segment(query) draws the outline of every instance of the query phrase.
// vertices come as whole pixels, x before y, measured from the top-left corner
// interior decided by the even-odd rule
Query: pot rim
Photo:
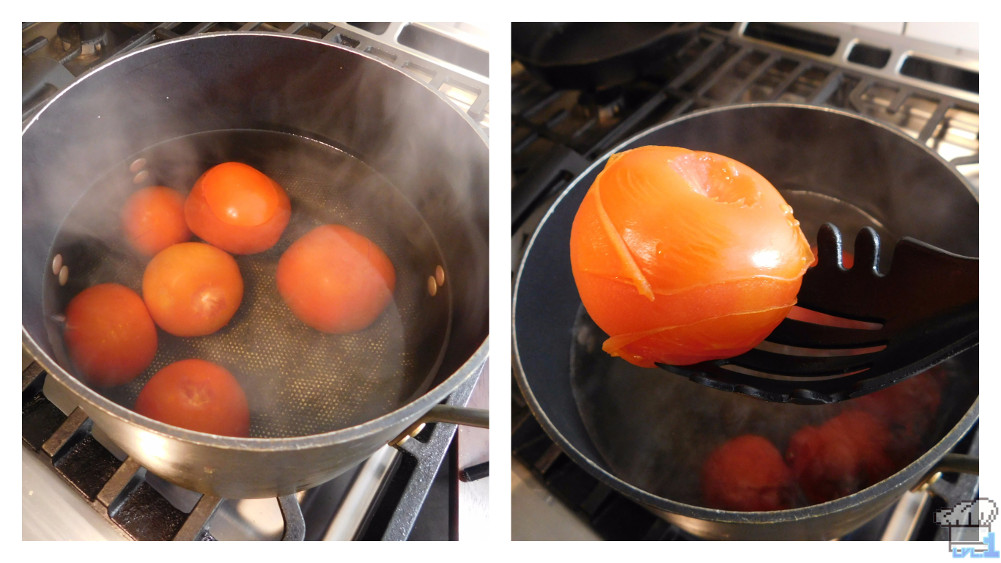
[[[518,344],[516,318],[519,289],[524,271],[524,261],[519,266],[514,286],[511,314],[513,367],[516,381],[530,409],[548,436],[580,466],[603,483],[618,491],[657,509],[705,521],[723,524],[777,525],[810,519],[848,510],[885,495],[903,494],[905,487],[909,488],[955,445],[979,418],[979,395],[951,429],[936,443],[915,460],[889,477],[853,494],[823,503],[790,509],[771,511],[743,512],[708,508],[679,502],[647,492],[617,477],[596,463],[567,440],[546,413],[533,392],[524,369]],[[838,109],[793,102],[753,102],[722,106],[696,111],[651,127],[618,144],[597,159],[574,179],[554,201],[541,220],[526,246],[525,255],[529,254],[541,234],[542,228],[563,200],[595,169],[603,166],[610,156],[621,151],[657,130],[691,119],[719,112],[760,108],[792,108],[810,111],[821,111],[861,121],[885,130],[913,144],[938,161],[960,180],[962,184],[979,203],[978,194],[967,179],[937,153],[896,128],[869,118]]]
[[[390,412],[360,424],[323,433],[279,438],[244,438],[214,435],[180,428],[140,415],[132,410],[99,394],[61,367],[59,363],[42,351],[22,322],[22,345],[48,374],[67,387],[86,404],[119,421],[159,435],[194,445],[245,451],[276,452],[321,448],[334,444],[363,438],[415,420],[444,399],[470,377],[479,372],[488,357],[489,334],[484,335],[484,339],[464,363],[437,384],[412,401]],[[405,79],[416,83],[435,96],[468,125],[487,149],[488,145],[486,133],[467,113],[454,105],[443,92],[431,87],[396,67],[372,55],[320,39],[267,31],[228,31],[207,33],[162,40],[109,60],[86,72],[57,94],[23,124],[22,137],[27,134],[32,124],[39,120],[49,108],[67,93],[99,71],[132,58],[179,43],[190,41],[219,41],[228,39],[261,37],[282,41],[299,41],[323,48],[337,49],[380,65]]]

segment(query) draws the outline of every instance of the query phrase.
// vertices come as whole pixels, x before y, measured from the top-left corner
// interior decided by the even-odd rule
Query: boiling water
[[[208,132],[172,140],[139,152],[105,175],[84,193],[64,222],[52,250],[53,260],[57,254],[70,273],[63,287],[50,275],[44,301],[50,339],[61,363],[73,374],[62,344],[62,314],[69,300],[85,287],[114,281],[141,293],[141,279],[147,260],[132,251],[122,236],[118,215],[127,196],[143,186],[164,185],[187,193],[202,172],[223,161],[240,161],[259,169],[283,186],[291,199],[292,219],[276,246],[262,253],[235,257],[244,279],[244,298],[237,313],[223,329],[205,337],[179,338],[158,330],[159,348],[151,367],[129,384],[94,390],[130,409],[146,381],[157,371],[172,362],[193,357],[216,362],[230,369],[244,387],[251,410],[251,436],[272,437],[311,435],[356,425],[395,410],[425,392],[433,381],[447,343],[451,319],[451,296],[447,282],[431,296],[427,283],[439,268],[449,271],[429,227],[401,190],[353,155],[334,146],[291,134],[254,130]],[[396,268],[397,284],[393,301],[372,326],[352,334],[332,335],[315,331],[297,320],[278,295],[274,276],[279,257],[290,244],[317,225],[341,223],[366,236],[385,251]]]

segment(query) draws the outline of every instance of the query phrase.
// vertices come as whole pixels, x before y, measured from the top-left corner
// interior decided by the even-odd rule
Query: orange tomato
[[[65,312],[66,322],[64,337],[69,355],[78,370],[87,381],[100,386],[120,385],[132,380],[146,369],[152,362],[156,353],[158,341],[156,328],[143,301],[136,292],[120,284],[108,283],[90,287],[77,294],[69,303]]]
[[[153,257],[145,269],[142,284],[143,298],[155,323],[168,333],[181,337],[202,336],[215,332],[227,324],[237,310],[242,300],[244,287],[239,268],[233,257],[218,248],[200,242],[188,242],[170,246]]]
[[[250,418],[248,404],[244,391],[234,376],[222,366],[200,359],[188,359],[173,363],[158,371],[144,386],[135,402],[135,411],[150,418],[179,427],[206,433],[229,436],[244,437],[249,435]]]
[[[611,337],[602,346],[606,352],[640,366],[651,367],[658,363],[681,365],[735,356],[756,346],[778,325],[795,302],[803,275],[814,258],[790,206],[764,177],[745,165],[725,156],[673,147],[646,146],[612,156],[587,193],[573,221],[570,244],[571,265],[581,300],[592,319]]]
[[[866,326],[872,326],[873,323],[828,315],[811,310],[798,307],[793,307],[788,313],[787,318],[804,322],[821,325],[845,328],[862,328]],[[851,269],[854,264],[854,256],[852,252],[842,250],[842,266],[846,269]],[[813,259],[811,263],[811,267],[815,266],[819,260],[816,247],[812,247],[811,251],[813,254]]]
[[[210,168],[197,180],[184,205],[184,215],[191,231],[208,243],[235,254],[251,254],[265,251],[275,244],[288,224],[291,214],[290,200],[284,189],[269,177],[249,165],[237,162],[226,162]]]
[[[729,440],[713,451],[702,466],[701,485],[704,500],[709,507],[740,511],[765,511],[791,508],[795,497],[795,483],[791,470],[774,444],[762,436],[747,434]]]
[[[854,254],[847,250],[842,250],[842,266],[846,269],[851,269],[854,264]],[[816,247],[811,246],[811,252],[813,256],[811,263],[811,267],[816,265],[819,260],[818,251]]]
[[[147,256],[151,256],[170,245],[186,241],[192,237],[184,217],[184,196],[175,190],[161,186],[152,186],[137,191],[128,198],[121,212],[122,227],[128,241],[137,251]]]
[[[360,330],[372,324],[392,300],[396,280],[395,269],[386,254],[369,239],[342,225],[324,225],[314,229],[293,243],[281,256],[277,269],[277,285],[279,293],[292,312],[308,326],[327,333],[345,333]]]

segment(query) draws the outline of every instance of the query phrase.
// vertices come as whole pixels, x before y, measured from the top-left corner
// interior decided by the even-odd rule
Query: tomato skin
[[[85,379],[94,385],[107,386],[119,385],[130,382],[151,364],[157,351],[158,339],[155,325],[142,299],[136,292],[119,284],[107,283],[93,286],[82,291],[71,300],[65,312],[66,322],[64,337],[68,352],[76,367]]]
[[[713,451],[703,464],[701,475],[703,497],[708,506],[727,510],[746,511],[771,511],[791,508],[795,497],[795,485],[791,471],[784,461],[782,455],[772,442],[761,436],[746,434],[729,440]]]
[[[850,251],[842,249],[842,266],[846,269],[851,269],[854,264],[854,254]],[[819,260],[818,251],[816,247],[811,247],[811,252],[813,256],[813,259],[811,263],[811,267],[815,266]]]
[[[152,258],[145,269],[142,286],[143,298],[156,325],[170,334],[183,337],[202,336],[213,333],[225,326],[237,311],[242,300],[244,288],[242,277],[235,259],[224,251],[207,244],[196,242],[187,242],[170,246]]]
[[[172,363],[159,371],[145,384],[136,401],[134,410],[140,414],[165,423],[195,431],[226,436],[245,437],[249,435],[250,417],[248,404],[244,391],[234,376],[226,369],[214,363],[199,359],[188,359]]]
[[[164,186],[151,186],[137,191],[128,198],[121,212],[122,227],[127,239],[133,248],[145,256],[151,256],[171,245],[189,240],[192,234],[187,225],[183,211],[185,198],[180,192]]]
[[[293,243],[280,258],[277,270],[277,285],[279,293],[294,315],[309,326],[322,332],[340,334],[361,330],[372,324],[392,300],[396,279],[395,269],[386,254],[369,239],[342,225],[322,225],[309,232]]]
[[[571,264],[579,295],[589,315],[610,337],[602,347],[608,353],[646,368],[658,363],[681,365],[735,356],[756,346],[780,323],[795,303],[803,275],[814,258],[790,207],[769,182],[747,166],[724,156],[680,148],[648,146],[613,155],[585,196],[573,222],[570,242]]]
[[[237,162],[224,162],[211,168],[200,176],[184,203],[184,216],[191,231],[208,243],[234,254],[253,254],[267,250],[276,244],[289,222],[291,215],[291,203],[285,190],[276,182],[251,166]]]

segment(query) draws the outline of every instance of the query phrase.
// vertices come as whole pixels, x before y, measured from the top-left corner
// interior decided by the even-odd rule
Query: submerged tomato
[[[244,287],[238,265],[232,256],[219,249],[205,243],[189,242],[171,246],[154,256],[145,269],[142,286],[143,298],[153,319],[160,328],[173,335],[185,337],[206,335],[215,332],[227,324],[237,310],[242,300]]]
[[[156,328],[142,299],[132,290],[119,284],[107,283],[87,288],[75,296],[67,306],[64,338],[70,357],[81,374],[87,381],[100,386],[120,385],[129,382],[145,370],[152,362],[157,350],[157,335]]]
[[[275,244],[288,224],[291,214],[290,200],[284,189],[269,177],[251,166],[237,162],[226,162],[210,168],[197,180],[185,203],[184,212],[188,226],[199,237],[211,244],[234,254],[251,254],[265,251]]]
[[[147,256],[151,256],[171,245],[187,241],[192,237],[184,217],[184,197],[180,192],[164,186],[152,186],[137,191],[128,198],[121,212],[122,227],[128,241],[139,252]]]
[[[927,371],[909,378],[884,389],[852,400],[846,401],[846,405],[858,408],[872,414],[889,429],[893,436],[891,454],[900,465],[909,463],[926,450],[927,445],[937,437],[932,431],[939,418],[938,413],[947,376],[943,366],[937,366]]]
[[[582,302],[591,317],[610,337],[602,347],[608,353],[647,368],[657,363],[681,365],[734,356],[755,347],[780,323],[795,302],[803,275],[814,258],[790,206],[767,180],[744,164],[720,155],[672,147],[647,146],[613,155],[586,195],[573,222],[570,244],[572,270]]]
[[[231,373],[219,365],[201,359],[189,359],[173,363],[158,371],[145,385],[137,398],[135,409],[139,414],[179,427],[206,433],[230,436],[245,437],[249,434],[250,417],[248,404],[244,391]]]
[[[882,422],[870,413],[860,410],[850,409],[818,426],[807,426],[802,428],[791,437],[786,453],[786,458],[793,470],[796,480],[807,499],[814,503],[821,503],[849,495],[878,482],[892,474],[897,468],[890,454],[893,443],[891,433]]]
[[[746,511],[767,511],[791,508],[794,500],[795,484],[791,470],[785,463],[781,454],[772,442],[761,436],[748,434],[731,439],[712,452],[703,465],[701,476],[703,498],[708,506],[727,510]]]
[[[283,254],[279,261],[277,271],[277,285],[280,295],[296,317],[312,328],[329,333],[345,333],[360,330],[372,324],[392,300],[396,279],[395,269],[386,254],[369,239],[342,225],[324,225],[314,229],[293,243]]]

